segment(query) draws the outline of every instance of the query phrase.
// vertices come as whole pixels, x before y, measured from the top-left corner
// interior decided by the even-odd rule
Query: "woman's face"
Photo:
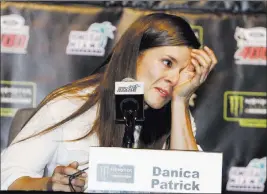
[[[137,72],[136,77],[137,81],[144,82],[145,91],[144,95],[145,103],[152,108],[157,109],[161,108],[168,103],[171,99],[174,86],[178,83],[179,79],[180,73],[189,63],[191,58],[190,57],[191,49],[186,46],[163,46],[149,49],[145,51],[138,57],[137,68]]]

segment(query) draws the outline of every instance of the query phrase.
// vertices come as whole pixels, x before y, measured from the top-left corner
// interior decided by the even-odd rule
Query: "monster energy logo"
[[[108,164],[98,164],[97,167],[97,181],[102,182],[108,182],[127,183],[134,183],[134,168],[136,168],[132,165],[126,165]]]
[[[230,113],[236,117],[241,114],[243,113],[244,107],[244,97],[242,96],[229,96],[230,106]]]

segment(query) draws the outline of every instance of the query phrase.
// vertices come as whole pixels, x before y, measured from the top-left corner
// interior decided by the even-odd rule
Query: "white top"
[[[56,166],[61,165],[68,166],[72,161],[77,161],[80,165],[78,169],[82,169],[88,167],[89,153],[89,146],[99,146],[99,141],[97,135],[95,134],[81,140],[73,142],[64,142],[61,140],[69,140],[78,138],[86,134],[91,128],[96,117],[97,105],[94,106],[83,114],[48,133],[41,136],[38,136],[16,144],[12,144],[13,143],[25,137],[35,134],[56,123],[67,117],[81,106],[85,101],[75,98],[59,97],[45,105],[39,110],[21,131],[13,141],[9,147],[3,150],[1,154],[1,190],[7,190],[10,185],[17,179],[23,176],[29,176],[35,178],[40,178],[46,176],[51,176]],[[140,128],[137,127],[134,135],[136,140],[134,147],[137,147],[138,137],[139,139]],[[195,135],[196,129],[195,124],[192,116],[191,115],[192,126]],[[162,148],[165,149],[165,144]]]

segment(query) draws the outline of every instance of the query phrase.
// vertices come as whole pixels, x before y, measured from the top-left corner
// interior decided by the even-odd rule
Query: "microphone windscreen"
[[[136,82],[136,80],[132,78],[126,77],[128,78],[125,78],[121,81],[124,82]]]

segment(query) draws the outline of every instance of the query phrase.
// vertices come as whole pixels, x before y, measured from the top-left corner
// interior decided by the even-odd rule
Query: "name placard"
[[[222,171],[222,153],[214,153],[187,151],[156,150],[138,149],[91,147],[89,157],[88,186],[87,191],[92,192],[120,192],[125,193],[127,192],[158,193],[221,193]]]

